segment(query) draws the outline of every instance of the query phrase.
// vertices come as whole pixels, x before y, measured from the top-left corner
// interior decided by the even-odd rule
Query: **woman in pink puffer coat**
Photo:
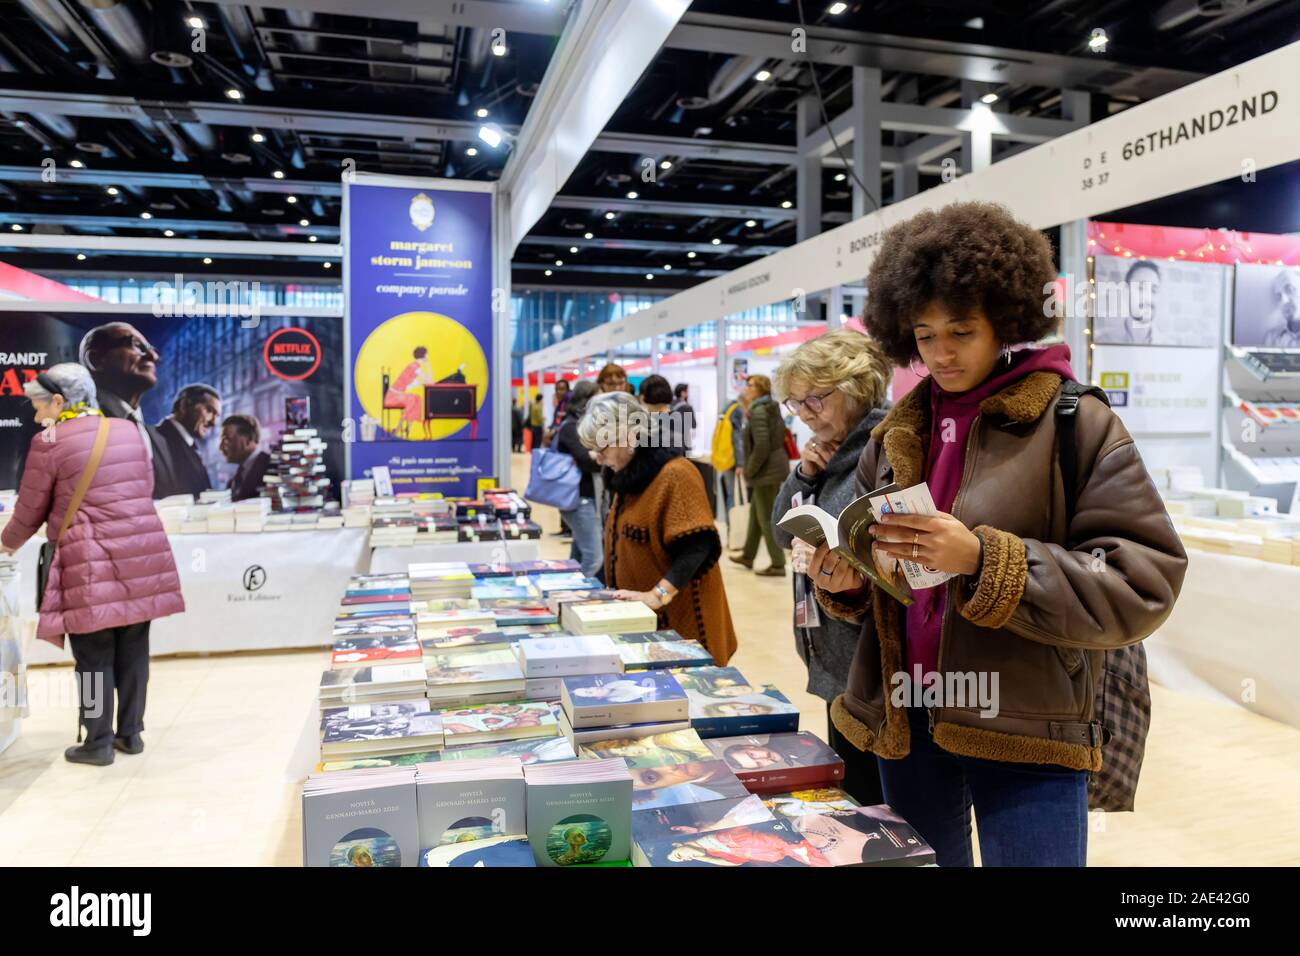
[[[65,633],[70,637],[80,690],[80,718],[87,735],[85,743],[64,751],[69,762],[111,765],[115,748],[129,754],[140,753],[149,663],[148,636],[151,620],[185,610],[171,548],[152,500],[153,474],[149,453],[134,422],[100,416],[93,381],[86,369],[72,362],[53,366],[24,387],[35,408],[37,423],[49,425],[31,444],[13,515],[0,537],[4,552],[14,553],[45,523],[47,536],[57,535],[94,446],[101,422],[108,423],[107,443],[91,484],[55,551],[42,604],[37,636],[62,647]],[[113,731],[113,692],[117,692],[117,731]]]

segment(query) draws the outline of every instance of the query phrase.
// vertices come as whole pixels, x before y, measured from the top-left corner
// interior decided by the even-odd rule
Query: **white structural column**
[[[500,180],[500,189],[509,197],[510,249],[514,249],[545,211],[658,52],[690,3],[684,0],[577,0]]]
[[[852,80],[853,100],[852,110],[854,130],[852,149],[853,170],[856,174],[852,191],[852,215],[855,220],[874,211],[881,200],[881,173],[883,156],[881,70],[872,68],[854,67]],[[864,194],[863,185],[870,194],[870,198]],[[833,318],[838,319],[838,311]]]
[[[992,135],[995,122],[992,116],[991,107],[981,102],[980,98],[992,88],[988,85],[972,81],[962,80],[962,105],[971,111],[969,127],[961,133],[962,174],[967,174],[988,168],[992,162]]]
[[[1060,225],[1059,267],[1066,280],[1065,294],[1067,298],[1063,336],[1071,352],[1071,362],[1076,379],[1087,384],[1091,342],[1087,331],[1090,324],[1086,310],[1078,308],[1080,287],[1087,285],[1087,219],[1075,219]],[[1085,125],[1091,122],[1091,95],[1085,90],[1062,90],[1062,114],[1064,118]]]

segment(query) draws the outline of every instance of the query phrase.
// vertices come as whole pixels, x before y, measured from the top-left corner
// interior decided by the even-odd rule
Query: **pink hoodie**
[[[983,383],[964,393],[945,392],[930,376],[916,387],[930,389],[932,415],[925,474],[926,480],[937,509],[950,514],[964,473],[965,451],[971,427],[980,410],[980,403],[1032,372],[1045,371],[1056,373],[1064,379],[1073,380],[1068,346],[1060,344],[1042,348],[1027,348],[1015,351],[1010,366],[1001,361]],[[941,586],[917,592],[915,602],[907,608],[907,669],[910,674],[918,662],[926,675],[937,671],[939,645],[946,598],[946,586]],[[951,440],[943,440],[946,431]]]

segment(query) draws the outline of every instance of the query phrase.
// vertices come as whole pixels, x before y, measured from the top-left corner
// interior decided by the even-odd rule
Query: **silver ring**
[[[827,576],[831,576],[833,572],[823,568],[819,573],[820,575]]]
[[[918,545],[914,543],[912,549],[911,557],[914,559],[918,557]]]

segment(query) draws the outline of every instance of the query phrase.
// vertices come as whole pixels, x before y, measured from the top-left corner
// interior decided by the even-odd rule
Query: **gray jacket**
[[[831,514],[837,514],[857,497],[855,470],[859,459],[870,438],[871,430],[884,419],[889,403],[881,407],[872,409],[849,433],[828,464],[811,482],[803,479],[796,467],[777,492],[773,512],[773,531],[779,546],[787,549],[792,546],[792,537],[774,525],[790,508],[793,495],[803,492],[805,504],[810,494],[815,496],[815,503]],[[794,628],[797,653],[809,668],[807,691],[829,702],[845,690],[861,627],[832,617],[820,609],[821,626],[816,628]],[[812,584],[804,579],[811,600]]]
[[[744,467],[744,431],[746,423],[745,411],[742,405],[737,401],[731,413],[730,418],[732,429],[731,437],[735,464],[736,467]]]

